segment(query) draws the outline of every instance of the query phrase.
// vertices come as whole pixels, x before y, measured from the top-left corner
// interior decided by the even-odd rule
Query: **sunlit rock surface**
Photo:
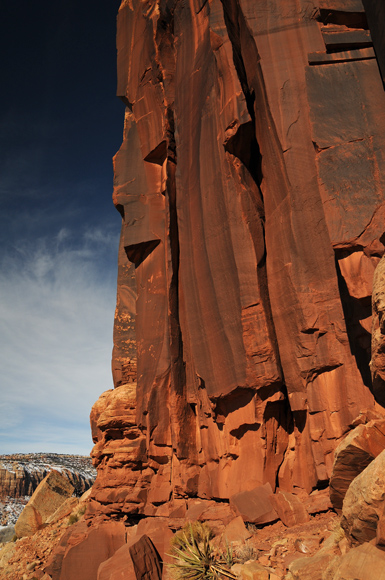
[[[382,255],[385,211],[385,94],[361,1],[274,0],[253,3],[249,0],[123,1],[118,14],[118,94],[126,105],[123,143],[115,158],[114,202],[122,217],[113,371],[116,389],[103,394],[93,409],[94,462],[99,473],[93,492],[94,512],[152,515],[172,497],[228,498],[266,484],[287,492],[322,490],[331,475],[334,449],[361,410],[375,408],[370,372],[371,293],[374,270]]]

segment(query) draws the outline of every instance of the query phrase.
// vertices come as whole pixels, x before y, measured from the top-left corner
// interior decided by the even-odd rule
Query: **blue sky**
[[[0,26],[0,49],[2,56],[2,89],[0,97],[0,363],[0,453],[30,452],[89,453],[92,447],[89,426],[89,414],[92,404],[104,390],[112,387],[110,366],[116,289],[116,268],[120,218],[112,203],[112,157],[120,146],[123,128],[124,106],[116,96],[116,63],[115,30],[119,0],[20,0],[3,2]]]

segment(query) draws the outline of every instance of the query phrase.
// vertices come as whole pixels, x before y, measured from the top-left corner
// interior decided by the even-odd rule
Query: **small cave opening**
[[[122,439],[124,438],[124,434],[122,430],[117,428],[115,429],[108,429],[108,431],[105,437],[105,442],[112,440],[117,440]]]
[[[125,247],[125,251],[128,259],[131,262],[135,264],[135,268],[139,267],[142,263],[152,252],[160,243],[160,239],[155,239],[135,244],[133,244]]]
[[[332,24],[354,29],[362,29],[366,30],[369,29],[366,15],[364,11],[351,11],[324,7],[326,8],[320,8],[317,19],[325,25]]]
[[[262,172],[262,158],[259,146],[255,136],[254,122],[252,120],[248,122],[241,124],[235,134],[227,140],[224,146],[226,151],[238,158],[246,167],[258,187],[260,186],[263,177]]]

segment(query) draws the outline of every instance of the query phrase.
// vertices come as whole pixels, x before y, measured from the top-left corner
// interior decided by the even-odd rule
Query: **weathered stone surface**
[[[272,501],[271,502],[272,490],[270,484],[266,484],[249,491],[241,492],[230,497],[230,505],[235,512],[242,517],[243,521],[253,523],[261,524],[271,522],[278,519],[278,515],[274,508]]]
[[[299,497],[291,493],[278,491],[279,492],[271,496],[270,500],[282,522],[289,527],[308,522],[309,520],[309,515],[303,503]]]
[[[160,517],[181,518],[185,517],[187,509],[187,504],[186,500],[182,499],[175,499],[161,505],[156,511],[156,516]]]
[[[377,524],[376,537],[376,545],[378,545],[381,549],[385,549],[385,505],[384,508],[382,512],[382,514],[380,514],[379,519]]]
[[[346,580],[350,579],[359,580],[385,580],[385,553],[369,543],[366,543],[350,550],[342,559],[333,577],[333,580]]]
[[[353,480],[348,489],[343,502],[341,525],[353,544],[367,542],[376,537],[377,524],[379,519],[383,512],[385,504],[385,450],[376,457],[364,471]]]
[[[173,560],[167,555],[170,550],[170,544],[173,534],[168,525],[168,520],[164,518],[146,518],[139,522],[136,535],[137,540],[142,535],[148,536],[155,547],[162,560],[166,562],[170,562]]]
[[[143,535],[140,539],[130,546],[129,550],[137,580],[161,580],[162,576],[162,566],[160,558],[151,541],[147,535]]]
[[[131,558],[129,544],[123,544],[111,557],[100,564],[97,573],[97,580],[123,580],[127,578],[131,580],[135,580],[136,576],[134,566]]]
[[[240,515],[228,523],[223,534],[224,541],[229,545],[233,542],[243,542],[250,538],[251,534],[245,526],[243,518]]]
[[[332,475],[330,481],[330,498],[334,508],[341,511],[344,497],[349,486],[356,476],[360,474],[385,448],[385,416],[384,418],[370,421],[366,424],[359,425],[346,436],[336,449]]]
[[[240,566],[238,574],[242,580],[269,580],[269,571],[257,562],[255,561],[251,561]]]
[[[2,543],[6,543],[10,541],[11,541],[15,534],[15,528],[13,525],[9,525],[0,529],[0,544]]]
[[[302,558],[296,559],[288,566],[293,580],[323,580],[325,571],[331,563],[336,557],[334,554],[330,553],[326,554],[322,553],[323,554],[317,554],[309,558]]]
[[[339,546],[340,541],[344,535],[343,530],[338,526],[322,544],[321,549],[311,556],[312,550],[308,548],[312,542],[312,538],[308,544],[307,538],[301,543],[296,542],[298,550],[308,554],[307,557],[298,558],[288,562],[288,568],[293,580],[324,580],[333,578],[333,575],[328,575],[327,571],[334,568],[334,564],[336,563],[341,552]]]
[[[141,0],[123,1],[118,13],[118,94],[126,105],[123,144],[114,159],[114,202],[122,217],[113,373],[118,392],[132,379],[133,341],[137,343],[137,390],[131,398],[129,424],[123,429],[96,423],[94,459],[100,471],[93,496],[93,511],[153,514],[172,497],[228,498],[267,484],[288,492],[323,488],[331,475],[334,449],[362,408],[374,408],[368,364],[370,357],[370,295],[373,270],[382,254],[385,211],[385,94],[366,28],[362,2],[281,0],[264,3],[226,0],[156,2],[149,11]],[[115,398],[113,391],[100,399],[95,417]],[[132,322],[136,310],[135,335]]]
[[[72,495],[74,488],[65,477],[56,471],[51,471],[38,486],[17,521],[15,527],[15,533],[19,538],[33,535],[64,502],[68,498]]]
[[[201,515],[207,510],[211,507],[215,507],[215,502],[211,500],[202,500],[193,498],[188,501],[188,508],[186,514],[186,519],[190,521],[194,521],[200,519]]]
[[[71,514],[79,504],[79,499],[75,497],[69,497],[55,510],[53,514],[46,519],[46,523],[52,523],[56,522],[65,517]]]
[[[70,527],[63,537],[51,556],[46,569],[52,580],[95,580],[100,564],[111,557],[125,542],[125,527],[123,523],[113,522],[103,523],[90,528],[82,521]]]
[[[113,556],[99,565],[97,575],[97,580],[122,580],[126,578],[131,578],[155,580],[160,579],[162,575],[162,562],[170,562],[172,559],[166,555],[170,549],[170,544],[173,534],[168,527],[166,518],[147,518],[140,521],[133,534],[129,535],[127,542],[116,551]]]
[[[90,516],[93,516],[93,505],[97,511],[104,510],[100,506],[108,505],[107,514],[126,512],[132,513],[138,511],[146,502],[148,492],[147,487],[154,473],[148,466],[145,437],[137,427],[135,418],[136,398],[136,382],[121,385],[113,390],[106,391],[93,406],[91,413],[91,429],[95,445],[91,454],[94,464],[98,469],[98,474],[91,493]]]
[[[205,521],[209,523],[212,521],[221,521],[225,526],[233,519],[235,515],[233,510],[231,506],[227,503],[222,503],[216,502],[215,505],[209,507],[203,511],[199,517],[199,521]]]
[[[326,511],[332,508],[332,504],[330,500],[330,496],[329,489],[323,490],[316,490],[307,497],[302,497],[303,504],[308,513],[312,515],[318,513]]]

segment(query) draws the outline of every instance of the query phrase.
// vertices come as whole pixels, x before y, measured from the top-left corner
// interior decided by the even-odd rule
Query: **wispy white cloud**
[[[101,393],[112,386],[110,367],[113,321],[116,288],[115,275],[118,234],[105,230],[74,232],[62,227],[55,236],[38,238],[33,242],[20,240],[3,258],[0,265],[0,341],[1,395],[0,448],[2,453],[32,451],[83,452],[92,448],[88,425],[88,417],[92,405]]]

